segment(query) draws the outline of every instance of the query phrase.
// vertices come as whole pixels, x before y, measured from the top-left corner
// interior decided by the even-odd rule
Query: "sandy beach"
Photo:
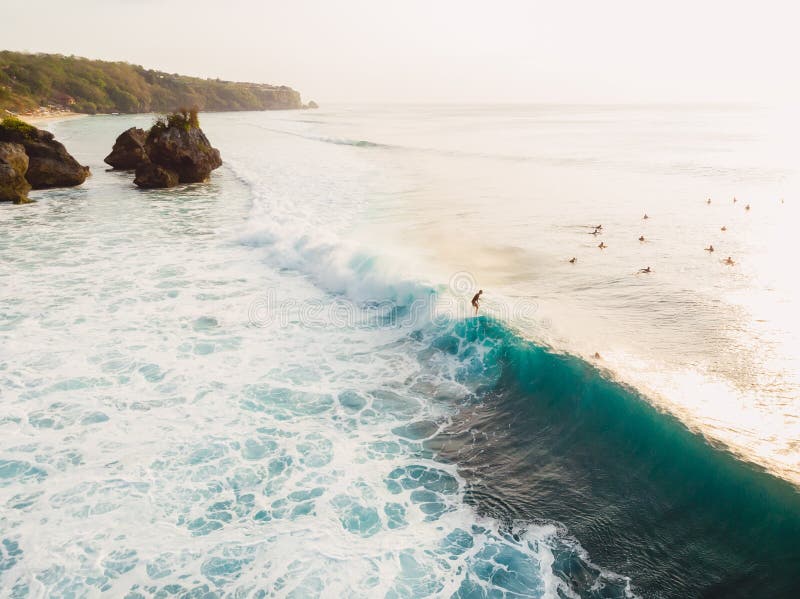
[[[30,124],[36,124],[59,120],[78,118],[88,116],[85,114],[77,113],[70,111],[48,111],[44,112],[40,112],[15,115],[20,119]]]

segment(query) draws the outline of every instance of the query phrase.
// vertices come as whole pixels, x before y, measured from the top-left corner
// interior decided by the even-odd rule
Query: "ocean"
[[[358,105],[299,111],[201,114],[201,125],[225,161],[208,183],[148,192],[133,187],[131,174],[107,171],[102,161],[123,129],[151,124],[154,116],[93,116],[45,124],[94,175],[81,187],[33,192],[33,205],[0,208],[0,597],[582,597],[794,597],[800,582],[800,295],[792,260],[800,194],[796,115],[775,109],[741,105]],[[477,317],[469,300],[484,290]]]

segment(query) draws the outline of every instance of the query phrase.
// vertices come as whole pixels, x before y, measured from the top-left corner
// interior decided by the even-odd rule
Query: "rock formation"
[[[148,135],[145,145],[148,157],[151,162],[178,174],[179,182],[184,183],[190,183],[204,181],[209,177],[211,171],[219,167],[222,163],[219,151],[211,146],[210,142],[199,127],[170,125],[165,128],[153,127]]]
[[[148,189],[157,188],[167,188],[176,186],[179,182],[179,175],[175,172],[153,163],[147,162],[143,162],[136,170],[136,176],[134,180],[134,184],[142,188]]]
[[[180,183],[194,183],[206,180],[214,169],[218,168],[222,163],[219,151],[213,147],[199,126],[196,110],[184,110],[159,119],[148,132],[133,128],[126,131],[117,138],[112,151],[105,161],[115,168],[136,169],[134,184],[143,188],[159,188],[172,187]]]
[[[147,155],[145,149],[145,142],[148,134],[142,129],[132,127],[121,134],[116,140],[111,153],[103,160],[115,169],[124,170],[134,170],[142,163],[147,161]]]
[[[90,172],[88,167],[80,165],[66,150],[62,144],[55,140],[53,134],[30,125],[12,117],[8,117],[0,123],[0,142],[9,142],[22,145],[29,160],[28,168],[25,176],[33,189],[42,189],[55,187],[67,187],[79,185],[89,176]]]
[[[11,201],[17,204],[30,202],[26,193],[32,188],[25,177],[29,163],[28,157],[22,145],[8,142],[0,142],[0,201]]]

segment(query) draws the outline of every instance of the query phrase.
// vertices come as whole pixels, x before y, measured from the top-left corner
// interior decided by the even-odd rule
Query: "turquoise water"
[[[771,111],[744,107],[361,107],[299,112],[207,114],[202,125],[226,162],[209,183],[156,192],[137,191],[127,174],[104,172],[102,161],[119,131],[153,117],[88,117],[49,125],[94,176],[80,188],[35,193],[36,205],[0,209],[0,436],[0,594],[14,596],[287,596],[488,597],[787,596],[797,583],[800,500],[796,281],[782,266],[796,215],[797,168],[781,151],[792,130]],[[481,319],[469,319],[468,301],[477,286],[486,290]]]

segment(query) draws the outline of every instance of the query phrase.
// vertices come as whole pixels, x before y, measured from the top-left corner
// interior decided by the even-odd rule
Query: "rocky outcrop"
[[[145,148],[145,142],[148,135],[143,129],[132,127],[121,134],[116,140],[111,153],[103,160],[114,169],[125,170],[134,170],[141,164],[148,160]]]
[[[6,118],[0,125],[0,142],[9,142],[22,145],[29,160],[28,169],[25,176],[33,189],[41,189],[57,187],[68,187],[82,184],[90,173],[89,168],[81,165],[70,155],[62,144],[55,140],[52,133],[39,129],[13,118]]]
[[[145,144],[147,155],[152,163],[173,171],[177,173],[180,183],[189,183],[205,181],[209,176],[211,171],[221,166],[222,162],[219,151],[211,146],[210,142],[199,127],[187,127],[170,125],[165,128],[154,127],[149,133]]]
[[[205,181],[213,170],[221,166],[222,162],[219,151],[213,147],[199,126],[197,110],[193,109],[178,112],[159,118],[147,133],[140,129],[132,128],[124,132],[117,138],[112,151],[105,161],[115,168],[126,169],[135,168],[135,185],[146,189],[172,187],[180,183],[193,183]]]
[[[0,142],[0,201],[9,201],[19,204],[29,202],[27,194],[31,187],[25,177],[29,163],[28,157],[22,145],[8,142]]]
[[[144,162],[137,167],[134,181],[135,185],[145,189],[162,188],[167,188],[176,186],[179,182],[179,176],[176,172],[150,162]]]
[[[307,105],[307,108],[311,109],[315,109],[319,108],[318,104],[315,101],[311,100],[313,101],[309,101]]]

